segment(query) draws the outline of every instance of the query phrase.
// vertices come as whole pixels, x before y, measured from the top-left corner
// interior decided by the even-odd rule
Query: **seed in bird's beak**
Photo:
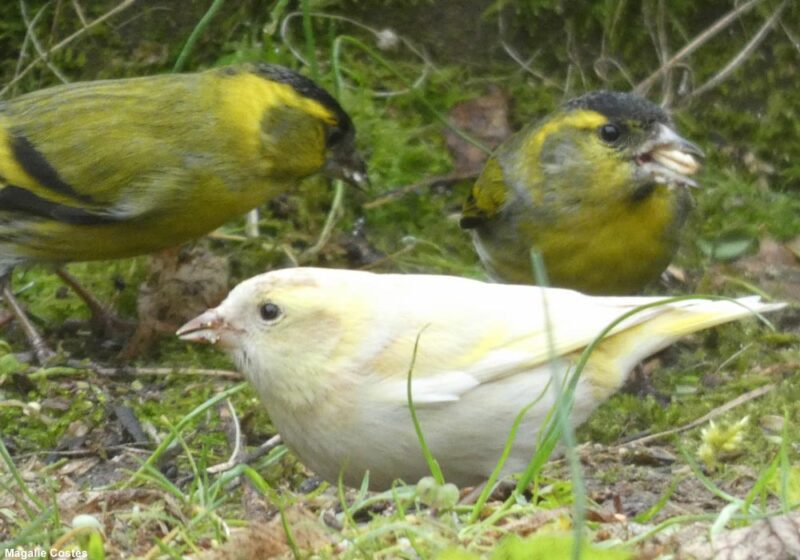
[[[665,146],[663,147],[654,149],[650,154],[651,158],[655,161],[683,175],[693,175],[700,169],[700,162],[688,153],[681,150]]]
[[[369,188],[370,184],[369,179],[366,173],[362,171],[352,170],[354,171],[346,172],[347,182],[354,186],[360,190],[364,190]]]
[[[214,345],[220,341],[221,336],[220,331],[225,329],[226,325],[221,316],[217,313],[216,309],[211,309],[186,323],[176,331],[176,335],[183,340],[191,342],[205,343]]]
[[[671,185],[698,186],[697,182],[689,177],[699,171],[701,165],[699,159],[704,157],[703,151],[696,145],[677,134],[674,130],[665,124],[659,123],[651,140],[647,142],[642,151],[636,157],[637,164],[657,183]]]
[[[323,173],[330,178],[336,179],[340,179],[359,190],[364,191],[370,186],[365,163],[359,154],[351,151],[344,154],[339,153],[335,153],[328,158],[323,169]]]

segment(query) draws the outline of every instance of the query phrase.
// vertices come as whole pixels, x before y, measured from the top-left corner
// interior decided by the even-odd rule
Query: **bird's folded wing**
[[[203,132],[180,129],[182,120],[168,118],[168,107],[162,109],[143,103],[141,91],[126,91],[125,81],[93,84],[76,84],[69,89],[45,90],[0,106],[0,175],[2,182],[0,193],[0,209],[13,210],[72,223],[98,223],[128,219],[146,214],[162,206],[165,197],[174,196],[174,190],[162,188],[166,181],[157,175],[165,168],[179,170],[187,167],[186,142]],[[163,92],[163,97],[170,99],[170,92]],[[153,121],[161,116],[164,121]]]
[[[492,297],[463,299],[473,304],[434,309],[425,330],[410,330],[395,338],[376,359],[371,371],[378,373],[372,387],[376,397],[386,401],[398,402],[407,401],[407,376],[414,354],[414,342],[419,334],[419,342],[411,374],[413,399],[420,405],[455,401],[477,386],[533,370],[550,359],[558,359],[582,350],[616,319],[638,306],[654,302],[660,298],[594,298],[566,290],[547,290],[547,320],[539,291],[534,288],[536,297],[520,300],[521,291],[511,295],[511,301],[504,301],[504,289],[519,287],[492,285]],[[619,332],[665,311],[664,306],[644,310],[621,322],[612,332]]]
[[[92,224],[120,221],[144,214],[158,207],[160,196],[143,188],[135,188],[137,178],[143,169],[130,168],[129,173],[121,173],[117,176],[101,177],[102,170],[119,169],[118,165],[108,165],[105,158],[124,157],[110,150],[95,147],[87,143],[85,161],[81,162],[62,158],[55,158],[51,161],[31,142],[19,133],[11,139],[11,151],[0,151],[0,170],[3,174],[3,181],[0,185],[0,210],[10,210],[69,223]],[[153,161],[152,157],[142,159],[142,167],[148,161]],[[67,168],[71,173],[61,173],[61,168]],[[81,152],[77,152],[72,158],[77,158]]]
[[[487,163],[483,171],[477,180],[465,202],[460,223],[462,228],[468,229],[477,227],[498,214],[505,201],[506,195],[506,187],[504,181],[502,168],[496,158],[491,158]]]

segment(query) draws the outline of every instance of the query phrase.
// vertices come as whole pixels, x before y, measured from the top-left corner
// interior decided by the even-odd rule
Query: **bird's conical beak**
[[[370,185],[369,178],[365,170],[363,162],[360,167],[350,168],[344,168],[340,178],[350,185],[361,191],[365,191],[369,189]]]
[[[176,331],[176,335],[182,340],[192,342],[203,343],[215,345],[225,340],[225,335],[233,330],[222,317],[216,308],[210,309],[186,323]]]
[[[328,177],[340,179],[359,190],[365,191],[370,187],[366,164],[362,157],[356,151],[350,151],[345,154],[335,152],[330,155],[324,167],[323,171]]]
[[[678,134],[671,128],[663,123],[659,123],[653,136],[636,156],[637,163],[655,182],[665,184],[698,187],[697,182],[690,177],[699,171],[704,153],[697,145],[687,140]]]

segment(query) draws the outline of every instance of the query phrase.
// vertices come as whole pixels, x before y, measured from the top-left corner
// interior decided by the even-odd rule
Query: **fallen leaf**
[[[690,557],[699,560],[711,559],[718,560],[788,560],[800,557],[800,512],[755,521],[751,526],[724,531],[711,538],[710,543],[707,535],[701,535],[683,546],[679,546],[681,557]]]
[[[235,531],[227,542],[215,549],[205,551],[190,558],[194,560],[248,560],[254,558],[271,558],[283,555],[291,557],[292,551],[289,544],[280,514],[276,516],[268,522],[256,522],[241,530]],[[285,521],[298,548],[305,552],[317,551],[327,547],[332,547],[335,542],[332,532],[312,513],[300,507],[293,507],[284,511]]]
[[[757,277],[773,273],[777,270],[786,267],[798,266],[800,262],[797,257],[789,247],[771,238],[764,238],[760,243],[758,252],[754,255],[741,259],[735,266],[752,276]]]
[[[167,334],[171,336],[178,327],[207,309],[220,303],[228,292],[229,268],[227,259],[212,253],[200,244],[160,252],[151,257],[149,276],[139,289],[137,304],[139,324],[136,332],[120,354],[123,359],[130,359],[146,352],[159,334]]]
[[[509,111],[509,95],[497,86],[491,86],[486,95],[456,104],[449,112],[448,119],[455,126],[488,148],[493,149],[512,133],[508,117]],[[473,144],[465,140],[452,130],[448,129],[444,133],[447,147],[453,156],[456,173],[479,173],[488,157],[488,154]]]

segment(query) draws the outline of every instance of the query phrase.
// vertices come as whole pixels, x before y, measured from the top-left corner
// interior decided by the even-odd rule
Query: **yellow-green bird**
[[[355,128],[350,117],[330,94],[306,77],[282,67],[268,64],[251,64],[191,73],[70,84],[37,91],[0,104],[0,276],[8,303],[18,309],[8,285],[11,268],[23,262],[59,263],[120,258],[148,253],[179,244],[202,235],[296,185],[302,179],[321,171],[357,184],[366,181],[365,165],[354,149]]]
[[[475,247],[487,271],[495,280],[510,283],[535,283],[530,251],[537,249],[542,255],[550,284],[599,295],[633,294],[658,278],[670,262],[678,247],[680,230],[692,205],[687,186],[698,186],[691,176],[698,171],[702,150],[678,134],[665,111],[653,103],[629,93],[598,91],[573,99],[543,121],[530,124],[502,144],[490,158],[464,204],[460,226],[472,230]]]

